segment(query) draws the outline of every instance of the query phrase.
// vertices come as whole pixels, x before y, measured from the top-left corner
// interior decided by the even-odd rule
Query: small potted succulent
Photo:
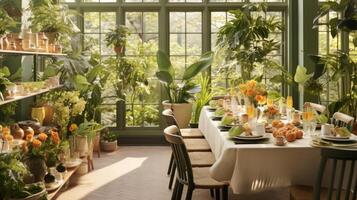
[[[105,37],[106,44],[109,48],[109,46],[113,46],[114,50],[117,54],[118,55],[123,53],[124,52],[124,48],[126,44],[127,38],[130,34],[130,32],[128,28],[126,26],[120,25],[115,28],[110,30],[111,31],[107,33]]]
[[[117,148],[117,136],[114,132],[110,132],[108,128],[106,128],[102,130],[101,135],[101,148],[103,151],[112,152],[116,150]]]

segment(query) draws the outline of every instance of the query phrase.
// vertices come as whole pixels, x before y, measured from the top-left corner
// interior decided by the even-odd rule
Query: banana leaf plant
[[[213,60],[213,56],[212,52],[207,52],[201,56],[201,58],[196,62],[187,67],[184,72],[183,77],[180,77],[181,81],[178,81],[179,78],[175,76],[175,71],[167,54],[160,50],[157,53],[158,72],[156,72],[156,76],[160,81],[163,85],[165,89],[169,99],[170,103],[187,103],[189,99],[193,97],[193,94],[199,91],[199,88],[192,80],[196,75],[205,70],[211,65]]]

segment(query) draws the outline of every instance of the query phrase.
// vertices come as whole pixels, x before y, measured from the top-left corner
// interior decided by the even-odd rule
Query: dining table
[[[234,194],[245,194],[294,185],[307,185],[312,186],[314,185],[320,162],[320,148],[313,147],[311,143],[311,137],[306,134],[300,139],[290,142],[283,146],[277,146],[274,142],[274,138],[272,134],[266,134],[268,140],[262,143],[254,143],[242,144],[230,139],[228,131],[219,129],[220,121],[213,120],[214,113],[207,106],[202,109],[199,120],[199,128],[208,142],[215,157],[216,161],[210,168],[210,173],[211,177],[219,181],[229,182]]]

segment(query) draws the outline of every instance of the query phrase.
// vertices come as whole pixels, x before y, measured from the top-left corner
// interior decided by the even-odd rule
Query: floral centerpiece
[[[28,134],[26,137],[26,142],[22,144],[22,149],[24,153],[25,158],[25,162],[29,169],[32,174],[34,175],[35,181],[41,181],[46,173],[46,167],[53,167],[57,165],[58,159],[58,155],[60,152],[60,146],[61,140],[58,132],[54,129],[49,131],[49,134],[41,133],[35,138],[33,134]]]
[[[267,93],[265,85],[254,80],[250,80],[245,83],[239,84],[239,92],[244,96],[245,104],[255,104],[253,105],[261,104],[265,104],[266,100]]]

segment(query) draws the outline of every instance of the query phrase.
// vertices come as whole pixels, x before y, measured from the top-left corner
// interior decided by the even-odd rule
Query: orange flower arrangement
[[[46,141],[47,137],[48,138],[47,134],[43,133],[41,133],[38,135],[38,139],[43,142]]]
[[[245,83],[239,84],[239,89],[240,93],[247,97],[250,101],[255,102],[266,102],[266,98],[267,92],[265,87],[266,86],[254,80],[250,80]]]
[[[35,138],[32,142],[32,144],[33,148],[37,148],[41,147],[42,143],[40,140],[36,139]]]

